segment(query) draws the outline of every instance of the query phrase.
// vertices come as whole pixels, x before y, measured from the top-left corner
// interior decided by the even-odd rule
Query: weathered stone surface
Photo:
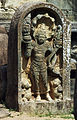
[[[0,26],[0,35],[1,33],[6,34],[6,32],[5,28]]]
[[[39,115],[43,114],[42,115],[50,114],[48,113],[55,114],[60,114],[69,113],[71,111],[70,107],[71,109],[71,104],[70,100],[65,100],[67,101],[60,101],[50,102],[46,101],[34,102],[29,101],[24,104],[20,105],[22,104],[19,105],[20,111],[24,111],[28,114],[31,115],[35,115],[35,114]]]
[[[15,11],[16,10],[10,9],[9,8],[5,11],[4,9],[0,9],[0,25],[5,27],[7,32],[9,32],[10,25],[12,17]]]
[[[61,80],[58,78],[57,78],[52,81],[50,83],[53,89],[53,94],[52,96],[51,94],[52,98],[62,100],[62,95],[63,97],[62,92],[63,94],[63,88],[61,84]]]
[[[76,4],[77,6],[77,1],[75,0],[56,0],[58,1],[54,0],[47,0],[45,1],[50,2],[57,6],[57,7],[61,9],[68,19],[72,20],[70,21],[77,20],[77,14],[76,13],[77,9]]]
[[[6,9],[7,7],[10,8],[16,9],[17,8],[24,3],[31,1],[29,2],[33,1],[31,2],[37,1],[35,0],[21,0],[23,1],[17,0],[11,0],[13,1],[9,0],[8,0],[5,5]],[[47,1],[45,0],[41,0],[42,2]],[[38,1],[40,1],[40,0],[36,0]]]
[[[21,0],[23,1],[19,0],[7,0],[5,4],[5,5],[6,6],[1,8],[1,1],[0,4],[0,25],[4,25],[2,26],[6,27],[7,32],[9,32],[9,31],[11,20],[13,16],[13,14],[14,14],[16,9],[21,5],[29,1],[31,2],[32,1],[32,2],[36,1],[36,0]],[[45,0],[41,0],[42,1],[47,1]],[[41,1],[39,0],[37,0],[37,1]],[[3,1],[4,1],[5,0],[3,0]]]
[[[61,9],[63,9],[65,6],[65,9],[72,9],[72,8],[70,4],[71,3],[73,5],[72,1],[73,2],[72,0],[64,0],[66,1],[62,0],[56,0],[58,1],[54,0],[47,0],[47,2],[50,2],[54,4]]]
[[[31,99],[31,84],[27,81],[30,81],[28,79],[24,79],[24,83],[23,80],[21,84],[22,90],[22,94],[21,92],[22,98],[22,102],[26,102],[26,101]]]
[[[0,66],[6,64],[7,64],[7,54],[8,40],[8,34],[7,36],[5,28],[1,27],[0,28]]]
[[[17,1],[15,1],[16,2],[8,0],[9,1],[9,6],[7,2],[6,7],[8,6],[8,8],[14,8],[15,7],[16,8],[17,5],[16,4],[18,4],[18,6],[23,3],[24,1],[26,1],[26,0],[23,0],[22,3],[20,2],[17,3]],[[64,4],[64,0],[63,3],[62,3],[62,0],[60,0],[59,2],[57,2],[54,0],[55,3],[56,3],[56,5],[59,5],[60,6],[62,4],[63,5]],[[9,17],[7,17],[7,12],[6,15],[4,14],[3,15],[0,15],[2,17],[4,18],[5,15],[5,18],[7,17],[7,19],[9,19]],[[72,65],[72,68],[76,68],[76,64]],[[65,14],[68,15],[68,11],[65,11]],[[14,2],[15,4],[12,4],[12,2]],[[72,1],[69,1],[71,3]],[[69,14],[71,11],[69,11]],[[66,4],[66,1],[65,1]],[[68,6],[69,9],[69,6]],[[2,20],[3,23],[3,20]],[[14,5],[12,6],[12,5]],[[9,16],[9,14],[8,15]],[[76,3],[76,2],[75,2]],[[11,3],[11,4],[10,4]],[[65,6],[65,5],[64,5]],[[67,7],[67,6],[66,6]],[[12,17],[12,16],[11,16]],[[4,21],[5,22],[5,21]],[[5,23],[6,24],[6,23]]]
[[[51,4],[38,2],[39,3],[27,3],[22,6],[23,7],[18,8],[12,20],[11,25],[9,37],[9,41],[8,62],[8,80],[7,91],[6,102],[8,107],[17,108],[20,110],[24,108],[25,110],[25,104],[27,109],[27,104],[23,102],[22,101],[22,90],[21,83],[22,75],[21,77],[22,69],[21,71],[22,67],[21,65],[22,53],[21,55],[22,51],[21,46],[23,46],[23,44],[21,44],[23,36],[22,35],[22,27],[23,21],[26,15],[30,14],[30,13],[32,9],[32,17],[35,17],[40,12],[43,14],[42,12],[45,12],[46,14],[46,10],[47,8],[47,12],[52,15],[56,18],[56,24],[63,24],[63,55],[63,59],[61,58],[59,59],[63,60],[62,78],[63,96],[63,101],[69,98],[70,100],[70,64],[70,53],[67,49],[68,46],[70,52],[70,24],[69,21],[67,21],[63,14],[58,8]],[[58,89],[61,93],[62,90],[60,85]],[[57,76],[60,77],[59,72],[57,72]],[[35,9],[37,12],[37,14],[33,14],[36,13],[35,11]],[[55,70],[53,70],[53,71],[56,75]],[[43,11],[40,10],[43,8]],[[62,67],[60,66],[59,66],[60,68]],[[66,107],[65,105],[64,108]],[[56,76],[55,74],[54,76]],[[10,90],[11,88],[11,92]],[[12,102],[10,102],[11,100]],[[27,103],[29,103],[28,101]],[[12,100],[13,98],[13,101]]]

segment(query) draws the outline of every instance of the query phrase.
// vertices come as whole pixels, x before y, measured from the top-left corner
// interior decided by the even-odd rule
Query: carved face
[[[45,34],[39,34],[37,40],[38,45],[39,44],[43,44],[46,40]]]
[[[38,44],[43,44],[46,40],[47,36],[46,38],[46,25],[44,24],[39,24],[35,30],[34,33],[34,37]]]
[[[41,30],[37,31],[36,35],[35,33],[35,38],[38,44],[43,44],[46,40],[46,32],[44,30],[40,29]]]

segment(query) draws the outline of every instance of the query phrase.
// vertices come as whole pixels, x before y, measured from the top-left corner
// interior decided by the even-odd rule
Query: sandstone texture
[[[35,2],[37,1],[35,0],[7,0],[6,5],[6,7],[13,8],[13,9],[17,8],[21,5],[26,2],[30,2],[28,1],[32,2],[30,1]],[[36,0],[38,1],[45,2],[47,0]]]
[[[77,20],[77,14],[76,13],[77,9],[76,5],[77,7],[77,1],[75,0],[56,0],[58,1],[54,0],[47,0],[45,1],[49,2],[53,4],[62,10],[62,11],[66,16],[69,20],[74,21],[72,20]],[[63,10],[63,8],[64,8],[64,9]]]
[[[11,110],[6,109],[6,107],[4,105],[0,104],[0,120],[68,120],[69,117],[69,120],[74,120],[74,118],[73,114],[69,114],[68,116],[68,114],[64,115],[53,115],[51,114],[47,115],[49,114],[43,115],[44,114],[37,115],[37,113],[34,117],[34,115],[29,115],[24,112],[18,112]]]
[[[63,45],[63,50],[65,51],[63,54],[64,59],[63,60],[64,68],[68,68],[66,69],[64,69],[63,72],[63,88],[67,88],[64,90],[63,94],[64,92],[63,97],[63,99],[65,99],[70,96],[70,91],[69,93],[70,86],[68,85],[69,83],[67,83],[67,79],[68,81],[69,82],[69,74],[68,69],[71,67],[66,63],[69,63],[69,59],[65,59],[70,57],[70,55],[67,50],[67,48],[68,46],[70,50],[70,37],[69,33],[64,32],[66,31],[66,28],[67,26],[68,27],[66,24],[65,20],[64,18],[63,25],[64,23],[66,27],[65,27],[64,30],[63,36],[65,36],[62,38],[66,38],[67,35],[67,39],[65,44],[65,41]],[[22,0],[22,2],[18,0],[16,1],[14,0],[10,1],[12,0],[8,0],[5,5],[6,9],[2,9],[0,14],[2,14],[2,16],[5,21],[2,22],[6,22],[6,18],[8,23],[11,19],[14,12],[15,12],[16,8],[23,4],[23,3],[29,1],[27,0]],[[6,37],[7,33],[6,35],[5,29],[4,31],[2,27],[1,29],[1,36],[0,36],[2,39],[2,43],[0,45],[1,45],[0,49],[1,48],[0,52],[1,54],[0,53],[1,58],[0,56],[1,60],[1,65],[6,64],[7,64],[7,46],[8,42],[7,43],[6,39],[8,40],[8,36]],[[31,94],[31,91],[27,91],[27,89],[25,92],[25,87],[26,86],[29,84],[24,83],[27,85],[25,85],[22,83],[23,87],[24,86],[23,88],[24,88],[22,92],[22,98],[25,94],[26,91],[27,93],[29,92],[30,94],[26,94],[25,99],[28,99],[29,101]],[[14,81],[13,80],[14,85],[12,84],[11,84],[14,88],[14,90],[11,94],[10,92],[11,96],[12,96],[16,93],[17,96],[18,94],[18,93],[20,90],[20,88],[18,92],[17,89],[19,88],[15,88],[21,83],[15,83],[19,81],[17,81]],[[16,76],[16,74],[18,72],[13,69],[15,68],[14,67],[16,68],[21,66],[17,66],[18,59],[17,61],[16,57],[15,55],[15,60],[16,63],[13,64],[12,71],[14,70],[14,71],[15,71],[14,78],[15,76],[16,78],[16,80],[17,80],[17,77],[20,77],[18,76]],[[57,95],[57,91],[62,92],[62,87],[57,85],[58,83],[57,81],[57,84],[55,80],[54,86],[57,86],[57,89],[55,89],[55,93],[56,97]],[[37,106],[40,107],[37,109],[41,109],[41,104]],[[59,15],[59,10],[58,12],[57,8],[55,8],[57,12]],[[66,73],[66,76],[68,72],[68,76],[67,78],[64,74]],[[60,93],[58,96],[60,96],[60,99],[62,95]],[[14,61],[14,55],[13,58],[11,56],[11,60],[12,58]],[[63,15],[62,14],[60,17],[62,16],[62,20],[63,19]],[[17,100],[17,98],[15,95],[15,99]],[[18,99],[20,99],[20,96],[18,96]],[[60,102],[60,108],[62,104]],[[11,44],[9,48],[11,49]],[[7,95],[7,97],[10,96],[10,95]],[[23,104],[21,107],[22,110],[22,106],[24,106]],[[14,44],[14,40],[13,38],[13,42]],[[67,54],[65,54],[65,52],[67,52]],[[12,63],[10,66],[11,68]],[[9,92],[11,90],[8,90],[8,91]],[[36,0],[32,1],[34,2]],[[12,11],[12,12],[10,11],[11,9]],[[19,18],[15,19],[18,20],[18,19]],[[14,36],[16,34],[15,32]],[[66,40],[64,39],[63,39],[64,41]],[[9,79],[10,77],[10,76],[9,74]],[[12,86],[8,87],[10,88]],[[45,105],[46,104],[42,105],[45,106]],[[46,0],[41,0],[44,1]],[[53,9],[54,11],[54,6]],[[6,14],[9,13],[8,15]],[[13,28],[12,31],[13,33]],[[19,67],[18,69],[20,70]],[[2,80],[3,82],[3,77]],[[33,0],[29,0],[31,1]],[[8,18],[9,20],[8,22]],[[14,54],[16,55],[18,54]],[[10,73],[10,71],[8,72]],[[20,74],[19,72],[18,74]],[[10,84],[10,82],[8,83]],[[21,94],[20,92],[19,94]],[[25,101],[24,99],[23,101]],[[13,14],[10,14],[11,13]],[[7,25],[6,26],[7,28]],[[14,49],[13,50],[14,52]],[[65,86],[66,84],[66,87]],[[11,99],[10,100],[11,102]],[[47,109],[47,106],[46,107]],[[70,106],[69,107],[70,109]]]
[[[6,31],[4,27],[0,27],[0,65],[8,64],[7,63],[7,54],[8,40],[8,34],[7,36]]]
[[[30,112],[30,107],[32,111],[36,111],[36,106],[38,107],[38,111],[42,110],[41,108],[43,108],[43,111],[44,111],[46,107],[46,112],[50,111],[49,110],[53,113],[53,112],[56,113],[58,111],[60,113],[59,111],[62,111],[63,107],[65,110],[64,110],[66,113],[67,104],[65,104],[62,102],[61,101],[58,105],[56,102],[56,105],[52,103],[39,103],[38,105],[30,102],[25,102],[27,97],[27,100],[30,100],[29,96],[30,96],[31,92],[32,91],[28,91],[24,88],[29,88],[27,83],[23,84],[23,79],[21,83],[21,79],[23,76],[23,78],[25,77],[20,74],[24,71],[21,71],[21,58],[22,54],[21,53],[22,49],[21,48],[21,44],[22,34],[19,33],[22,33],[22,25],[24,21],[25,16],[29,13],[29,10],[31,11],[31,10],[33,11],[32,15],[34,15],[35,11],[34,12],[35,8],[38,13],[37,14],[41,13],[39,12],[45,12],[46,9],[50,11],[52,13],[52,11],[56,11],[53,14],[56,18],[57,24],[63,22],[63,57],[63,67],[64,67],[62,71],[63,74],[62,79],[62,86],[61,88],[60,82],[61,81],[57,79],[53,85],[57,87],[56,91],[55,89],[55,96],[57,93],[57,91],[61,93],[62,93],[63,90],[63,94],[59,94],[60,98],[63,98],[63,102],[64,101],[65,101],[69,98],[70,100],[70,70],[69,72],[70,66],[70,54],[67,50],[67,46],[68,47],[70,52],[70,23],[67,21],[66,20],[62,13],[59,9],[52,5],[47,3],[37,3],[31,4],[33,3],[29,3],[25,4],[16,11],[12,20],[11,25],[9,36],[9,42],[8,47],[9,45],[8,56],[9,61],[8,68],[8,74],[7,72],[8,79],[6,101],[8,107],[15,108],[19,107],[19,110],[22,111]],[[68,107],[67,111],[69,111],[68,109],[72,108],[71,107],[70,101],[68,101]],[[25,7],[27,9],[27,7],[30,7],[30,9],[29,9],[25,11]],[[41,11],[41,7],[44,8],[44,7],[46,8],[42,10],[44,11]],[[29,92],[30,94],[26,94],[26,97],[25,94],[27,92]],[[24,102],[22,102],[22,98],[25,98],[25,100],[23,99]],[[59,73],[57,71],[57,77]],[[67,30],[68,27],[68,32],[66,32]],[[55,70],[52,71],[55,73]],[[22,17],[22,13],[24,13],[23,15]],[[38,7],[39,11],[37,9]],[[57,80],[58,83],[56,83]],[[35,110],[32,109],[34,108]],[[23,91],[22,89],[23,87]],[[11,92],[10,90],[11,88]],[[63,97],[61,96],[63,95]],[[31,105],[32,103],[32,107]],[[51,109],[52,107],[52,111]],[[10,102],[11,101],[13,102]]]

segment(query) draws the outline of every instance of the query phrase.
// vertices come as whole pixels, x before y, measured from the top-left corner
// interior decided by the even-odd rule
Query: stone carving
[[[42,96],[40,95],[44,94],[45,95],[44,98],[45,99],[51,102],[53,97],[51,93],[50,95],[49,92],[51,89],[50,85],[51,86],[52,86],[54,90],[54,98],[62,99],[62,92],[61,73],[61,69],[58,65],[59,68],[55,67],[56,63],[59,64],[61,63],[57,63],[57,57],[59,60],[59,56],[57,52],[60,50],[58,49],[62,49],[62,29],[61,25],[55,25],[55,20],[52,16],[51,18],[47,13],[45,14],[40,14],[36,16],[36,17],[31,20],[31,15],[29,14],[24,20],[23,25],[22,36],[23,34],[22,42],[23,46],[25,46],[22,53],[22,66],[21,70],[26,72],[22,72],[22,86],[25,86],[23,88],[26,86],[28,86],[28,90],[29,88],[32,90],[29,92],[30,94],[29,99],[27,98],[29,101],[31,96],[31,91],[32,91],[33,94],[36,99],[37,100],[41,100]],[[25,83],[25,79],[29,82],[30,83]],[[53,75],[54,73],[56,77],[54,79],[52,73]],[[52,74],[48,75],[48,71]],[[25,91],[24,95],[21,96],[25,96],[26,92]],[[25,66],[23,63],[23,62],[25,62]],[[54,80],[49,79],[51,78],[53,79]],[[47,77],[50,76],[50,78],[49,78]],[[25,97],[22,98],[25,99]],[[24,78],[24,82],[23,80]],[[31,80],[31,84],[30,82]],[[51,98],[50,96],[51,94]]]
[[[68,47],[70,51],[70,24],[69,21],[67,21],[63,14],[57,7],[52,4],[48,3],[44,3],[40,2],[32,3],[29,2],[18,8],[12,20],[9,33],[8,52],[8,57],[7,84],[6,103],[9,108],[16,108],[21,111],[28,111],[30,114],[32,110],[32,112],[36,113],[40,111],[40,114],[46,108],[45,112],[46,111],[53,113],[56,111],[60,114],[60,111],[69,111],[65,108],[69,108],[70,104],[69,97],[70,99],[70,52],[69,53],[67,49]],[[45,31],[46,40],[42,45],[41,51],[45,46],[43,46],[49,44],[46,51],[44,48],[44,50],[45,54],[44,59],[46,65],[44,65],[46,68],[44,72],[46,71],[47,73],[48,88],[48,92],[52,100],[53,99],[62,99],[62,100],[58,102],[58,100],[53,103],[48,101],[45,101],[46,97],[46,91],[44,94],[43,89],[43,83],[41,76],[39,76],[39,81],[41,101],[39,102],[34,102],[34,101],[37,97],[35,93],[34,84],[34,77],[32,73],[31,75],[33,69],[31,69],[32,67],[33,61],[35,61],[33,50],[35,46],[33,45],[36,45],[36,47],[40,46],[37,42],[36,36],[37,33],[41,33],[37,31],[44,31],[42,30],[43,28],[46,32]],[[58,33],[61,33],[60,38],[62,35],[62,39],[59,43],[57,35],[58,31],[58,27],[60,24],[59,31],[62,26],[62,34],[61,31]],[[59,47],[62,45],[56,45],[60,44],[61,42],[63,47]],[[45,100],[43,102],[42,99],[43,99]],[[62,94],[57,94],[60,93]],[[34,100],[32,101],[29,100]],[[60,106],[61,103],[61,108]]]

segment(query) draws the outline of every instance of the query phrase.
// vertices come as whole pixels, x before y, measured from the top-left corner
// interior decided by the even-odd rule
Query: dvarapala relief
[[[70,22],[66,20],[66,19],[62,12],[55,6],[53,4],[40,2],[29,2],[19,7],[15,13],[12,19],[9,33],[8,50],[8,60],[7,81],[7,85],[6,102],[7,106],[12,108],[16,108],[19,110],[29,112],[40,112],[44,111],[45,114],[50,113],[48,112],[54,113],[56,110],[56,113],[66,112],[69,111],[70,101],[70,45],[71,41],[70,36],[71,36],[70,31]],[[68,108],[67,110],[64,108]]]
[[[30,14],[25,18],[24,19],[22,29],[22,59],[21,57],[22,64],[21,68],[22,76],[21,74],[22,84],[22,101],[30,100],[32,100],[30,99],[39,101],[43,99],[50,101],[52,101],[56,99],[62,99],[62,70],[63,66],[62,55],[62,26],[60,25],[56,25],[55,20],[54,18],[48,15],[48,13],[44,14],[39,14],[35,17],[32,20]],[[26,95],[27,94],[29,95]]]

